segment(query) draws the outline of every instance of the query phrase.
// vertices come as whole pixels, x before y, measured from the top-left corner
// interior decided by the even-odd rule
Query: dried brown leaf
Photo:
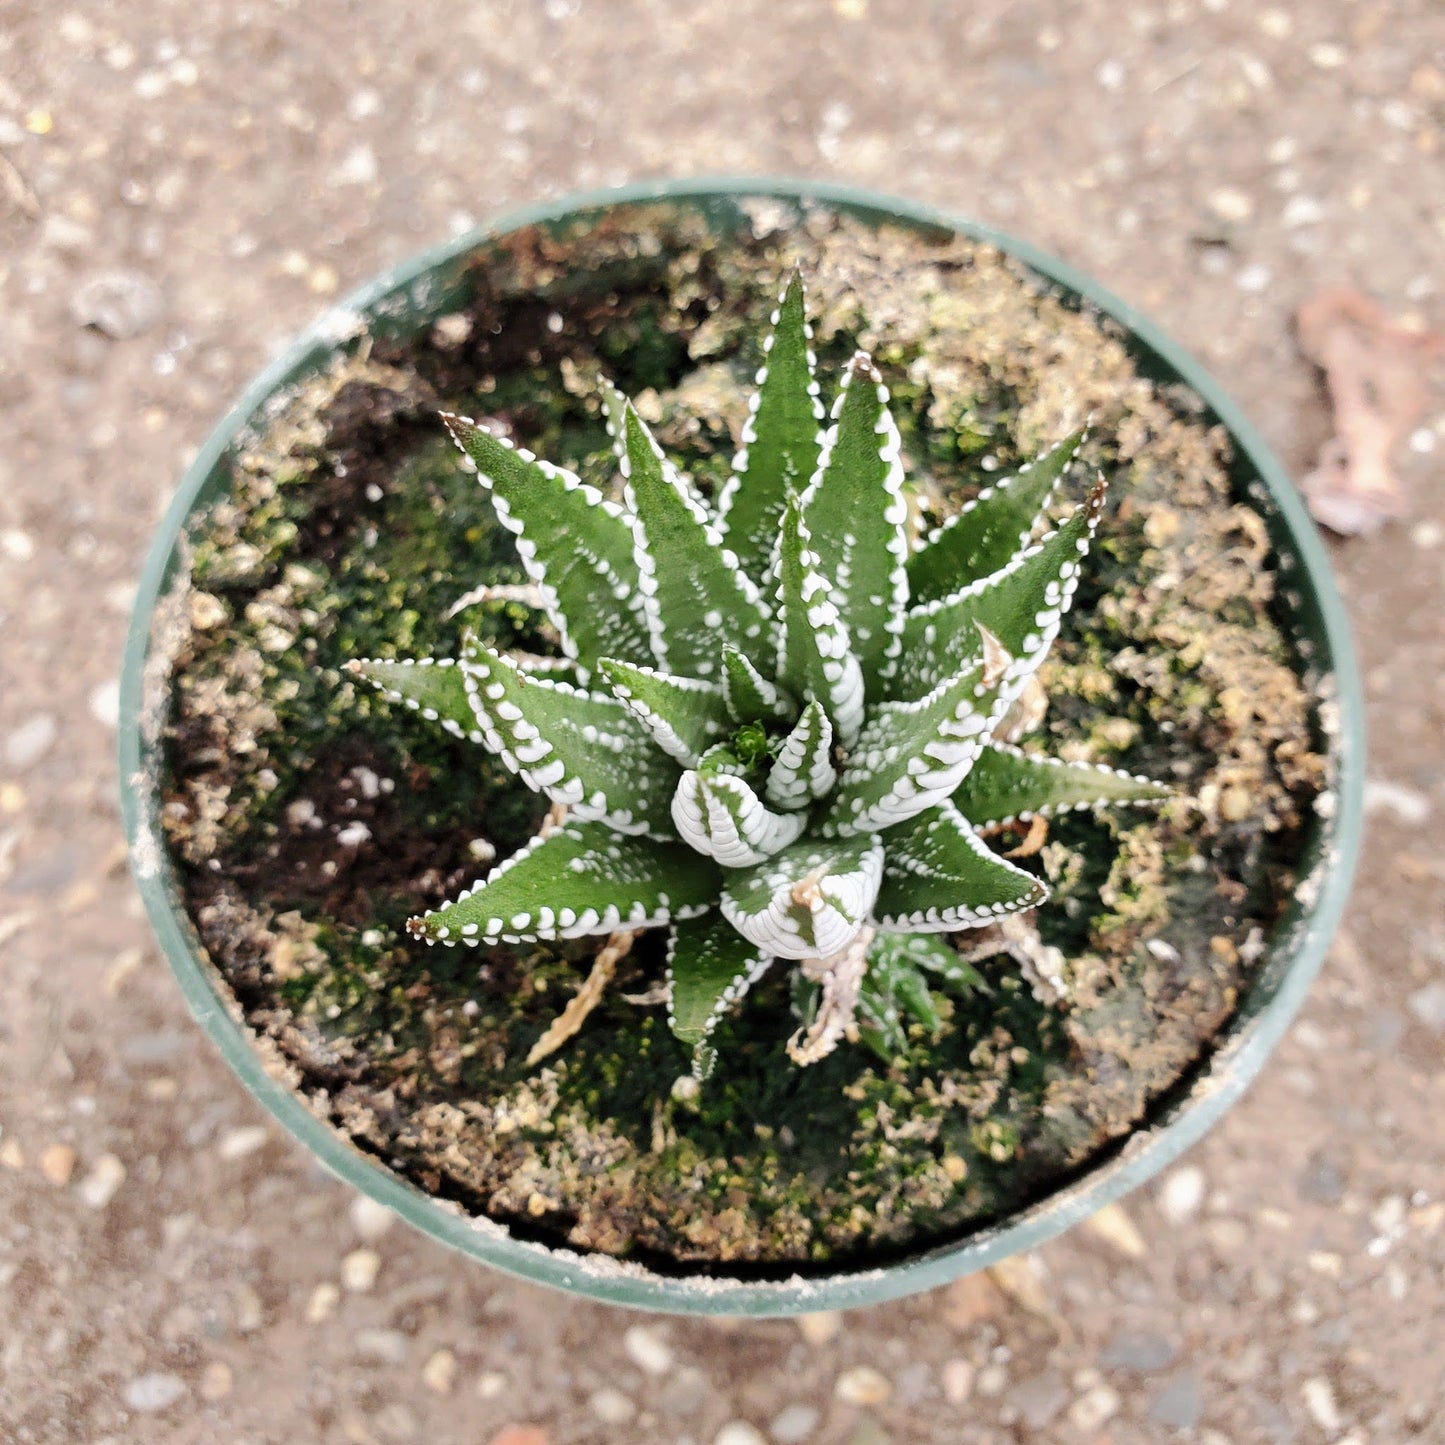
[[[1445,336],[1390,321],[1375,301],[1350,288],[1330,288],[1314,294],[1298,311],[1297,326],[1301,350],[1324,371],[1336,432],[1321,450],[1316,467],[1302,481],[1301,490],[1316,521],[1343,535],[1371,533],[1388,521],[1407,515],[1408,503],[1391,461],[1394,448],[1419,417],[1428,399],[1426,368],[1445,345]]]

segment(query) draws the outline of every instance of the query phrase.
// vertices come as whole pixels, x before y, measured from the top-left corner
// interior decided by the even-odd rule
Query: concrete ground
[[[0,23],[0,1438],[21,1445],[684,1442],[1151,1442],[1386,1445],[1444,1440],[1445,1050],[1445,682],[1441,397],[1401,451],[1412,518],[1333,549],[1366,668],[1372,730],[1371,832],[1351,915],[1302,1017],[1243,1104],[1161,1182],[1008,1272],[853,1316],[743,1325],[659,1321],[580,1304],[469,1266],[356,1202],[272,1127],[192,1024],[144,925],[121,855],[114,761],[115,676],[131,590],[154,525],[190,453],[244,381],[330,298],[425,243],[529,199],[631,178],[706,172],[791,172],[885,188],[1010,228],[1090,271],[1179,336],[1244,402],[1297,476],[1330,429],[1318,382],[1291,339],[1294,308],[1324,284],[1353,283],[1398,315],[1445,322],[1445,15],[1429,0],[1158,0],[947,4],[940,0],[567,0],[410,7],[371,0],[5,0]]]

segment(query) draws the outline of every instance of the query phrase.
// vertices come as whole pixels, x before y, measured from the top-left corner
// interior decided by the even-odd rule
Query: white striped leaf
[[[794,273],[772,318],[773,331],[764,342],[765,357],[730,477],[718,498],[719,519],[728,543],[747,575],[761,583],[770,568],[783,510],[789,497],[803,490],[817,468],[823,410],[813,372],[815,361],[811,348],[811,329],[805,317],[802,278]]]
[[[953,674],[975,645],[974,625],[982,624],[995,634],[1013,659],[1006,682],[1019,683],[1042,662],[1074,597],[1081,569],[1102,510],[1105,489],[1102,479],[1066,522],[1005,567],[945,598],[911,609],[905,621],[902,652],[887,688],[892,698],[917,697]]]
[[[723,648],[723,674],[722,683],[727,709],[733,721],[739,724],[782,720],[790,721],[797,716],[797,708],[774,682],[762,676],[747,658],[732,645]]]
[[[693,770],[683,773],[672,798],[671,815],[679,838],[731,870],[757,864],[795,841],[806,824],[806,817],[797,813],[780,813],[769,810],[744,778],[731,771],[705,772]]]
[[[990,852],[952,803],[944,803],[887,832],[887,857],[874,915],[881,930],[904,932],[947,932],[984,925],[1008,914],[1038,907],[1048,897],[1048,887],[1030,874]]]
[[[1083,441],[1086,432],[1079,430],[1012,475],[988,487],[931,533],[908,563],[907,578],[914,606],[942,599],[956,593],[960,587],[1005,567],[1026,545],[1067,468]]]
[[[1068,811],[1093,809],[1113,804],[1142,805],[1161,801],[1173,795],[1171,789],[1146,778],[1100,764],[1075,763],[1032,755],[1008,745],[992,743],[984,748],[952,800],[974,827],[990,827]]]
[[[837,775],[832,762],[833,729],[826,714],[816,702],[810,702],[785,740],[768,775],[765,790],[768,801],[778,808],[789,811],[807,808],[811,803],[827,795],[836,782]]]
[[[828,715],[840,743],[848,748],[858,735],[864,712],[864,687],[860,666],[851,649],[848,627],[835,605],[831,581],[822,574],[798,500],[793,498],[784,512],[780,551],[778,595],[779,647],[778,669],[780,682],[799,698],[816,700]]]
[[[858,658],[865,680],[875,678],[885,661],[895,656],[909,597],[907,570],[907,507],[904,494],[900,435],[888,408],[888,391],[868,354],[859,351],[846,368],[816,474],[803,497],[802,507],[821,572],[833,581],[832,597],[847,627],[852,652]]]
[[[457,737],[476,742],[485,740],[468,701],[462,669],[450,659],[389,660],[368,659],[348,661],[343,670],[373,685],[391,701],[398,702]]]
[[[606,658],[599,663],[599,672],[614,696],[646,727],[659,747],[685,767],[695,767],[702,754],[718,740],[727,728],[728,716],[722,688],[717,684]]]
[[[947,799],[964,780],[1007,702],[1000,683],[1010,660],[987,632],[983,650],[977,648],[958,673],[915,702],[881,704],[872,711],[831,796],[826,826],[841,833],[868,833],[895,826]]]
[[[883,873],[884,853],[882,841],[874,836],[828,839],[807,838],[753,868],[725,874],[721,902],[722,913],[738,931],[769,954],[787,958],[828,957],[845,947],[870,917]]]
[[[715,904],[720,884],[717,866],[681,844],[619,835],[605,823],[570,822],[544,836],[539,836],[454,901],[408,922],[408,932],[426,942],[452,945],[563,939],[657,925],[697,915]]]
[[[647,729],[616,699],[529,674],[492,649],[468,639],[462,665],[467,696],[487,747],[529,786],[556,802],[571,806],[580,818],[601,819],[620,832],[666,836],[665,809],[679,774],[678,765],[657,747]]]
[[[633,515],[634,552],[645,616],[656,664],[667,671],[710,680],[719,678],[723,645],[730,642],[757,664],[769,656],[767,617],[754,584],[744,575],[703,506],[669,464],[630,402],[625,413],[627,456],[625,467],[627,504]]]
[[[561,636],[564,652],[578,661],[584,683],[587,672],[603,654],[638,662],[652,661],[648,632],[641,608],[631,526],[621,510],[571,472],[540,459],[464,417],[443,412],[443,418],[458,446],[473,463],[488,488],[499,520],[514,536],[525,571],[541,592],[543,608]]]
[[[674,1036],[693,1051],[693,1074],[702,1082],[710,1073],[717,1056],[708,1040],[725,1014],[774,962],[715,912],[673,925],[668,948],[668,1020]]]

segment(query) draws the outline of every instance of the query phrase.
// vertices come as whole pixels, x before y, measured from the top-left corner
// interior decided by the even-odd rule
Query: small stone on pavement
[[[233,1386],[233,1374],[229,1365],[221,1361],[212,1361],[206,1365],[201,1378],[199,1389],[202,1398],[210,1402],[219,1401],[230,1393]]]
[[[821,1418],[820,1411],[813,1406],[801,1403],[794,1403],[787,1406],[774,1417],[769,1426],[769,1436],[776,1445],[799,1445],[813,1435]]]
[[[1176,1225],[1181,1225],[1193,1218],[1202,1204],[1205,1191],[1205,1178],[1202,1170],[1195,1166],[1187,1165],[1176,1169],[1166,1176],[1158,1195],[1159,1208],[1169,1222]]]
[[[316,1285],[307,1302],[303,1316],[308,1324],[318,1324],[330,1317],[340,1300],[340,1288],[332,1281],[324,1281]]]
[[[396,1216],[390,1209],[366,1195],[358,1195],[349,1206],[349,1215],[353,1228],[362,1239],[369,1243],[379,1240],[392,1228],[396,1221]]]
[[[589,1406],[593,1414],[605,1424],[621,1425],[630,1421],[636,1413],[636,1407],[633,1401],[621,1392],[611,1387],[605,1387],[595,1392],[590,1398]]]
[[[363,1248],[348,1253],[341,1261],[341,1281],[346,1290],[353,1293],[367,1293],[373,1288],[381,1265],[381,1258],[375,1251]]]
[[[1117,1392],[1107,1384],[1098,1384],[1077,1399],[1069,1409],[1068,1416],[1070,1423],[1083,1434],[1090,1435],[1115,1415],[1120,1408],[1121,1400]]]
[[[864,1406],[883,1404],[892,1394],[892,1385],[888,1378],[874,1367],[864,1365],[852,1368],[838,1377],[834,1390],[836,1397],[846,1403]]]
[[[41,1154],[38,1162],[41,1171],[52,1184],[63,1186],[69,1182],[76,1163],[76,1151],[67,1144],[55,1144],[47,1147]]]
[[[842,1314],[833,1310],[800,1315],[797,1319],[797,1326],[804,1339],[811,1345],[819,1346],[829,1343],[841,1332],[843,1325]]]
[[[731,1421],[724,1425],[714,1437],[713,1445],[767,1445],[765,1437],[752,1425],[744,1421]]]
[[[623,1339],[624,1349],[630,1360],[646,1374],[657,1376],[665,1375],[673,1363],[673,1352],[659,1329],[651,1326],[633,1325],[625,1333]]]
[[[454,1387],[457,1367],[456,1357],[450,1349],[442,1348],[433,1353],[425,1363],[422,1373],[423,1380],[430,1389],[439,1394],[449,1394]]]
[[[127,1173],[125,1166],[115,1154],[105,1153],[97,1159],[79,1187],[80,1196],[88,1206],[98,1210],[106,1207],[125,1180]]]
[[[141,1413],[156,1413],[166,1410],[187,1394],[187,1386],[181,1378],[171,1373],[151,1372],[137,1377],[129,1381],[124,1388],[123,1397],[126,1405],[131,1409]]]

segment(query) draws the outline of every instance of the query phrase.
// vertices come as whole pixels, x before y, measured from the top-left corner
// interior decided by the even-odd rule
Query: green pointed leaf
[[[679,767],[658,748],[643,725],[615,698],[583,691],[569,684],[527,674],[498,653],[469,639],[462,666],[468,699],[488,747],[529,786],[557,802],[572,806],[581,819],[602,819],[622,833],[657,833],[665,827],[665,809],[679,775]]]
[[[869,918],[880,883],[884,858],[882,842],[875,836],[825,840],[807,838],[753,868],[726,873],[721,900],[722,913],[737,930],[768,953],[786,958],[827,957],[845,947]]]
[[[482,743],[483,737],[468,700],[462,670],[451,659],[389,660],[351,660],[343,667],[346,672],[369,683],[392,701],[399,702],[458,738]]]
[[[981,623],[996,635],[1013,659],[1005,684],[1018,684],[1037,667],[1049,650],[1076,591],[1082,562],[1098,523],[1105,497],[1102,479],[1085,502],[1066,522],[1003,569],[965,587],[948,598],[913,608],[905,621],[902,652],[887,689],[893,698],[916,697],[955,672],[977,643],[973,625]]]
[[[943,939],[935,935],[918,933],[908,934],[882,933],[877,937],[898,942],[914,965],[938,978],[952,992],[965,995],[978,991],[988,992],[988,986],[977,970]]]
[[[908,581],[914,606],[949,597],[964,586],[1004,567],[1025,546],[1086,434],[1081,429],[1012,475],[987,488],[930,534],[908,563]]]
[[[718,499],[719,515],[728,543],[745,572],[758,583],[769,573],[783,510],[789,496],[802,491],[817,469],[823,416],[811,347],[811,329],[806,320],[802,279],[794,273],[773,316],[773,333],[764,341],[765,359],[732,472]]]
[[[875,911],[880,929],[909,932],[946,932],[985,925],[1004,915],[1038,907],[1048,896],[1048,888],[1033,876],[991,853],[952,804],[946,803],[916,817],[886,834],[887,859]]]
[[[796,840],[806,825],[806,817],[797,813],[778,813],[767,808],[745,779],[729,770],[712,772],[690,771],[683,774],[672,797],[671,814],[678,835],[683,841],[731,870],[762,862]]]
[[[676,924],[672,930],[668,952],[668,1021],[674,1035],[693,1051],[694,1072],[701,1080],[709,1073],[716,1054],[707,1043],[722,1018],[774,961],[743,937],[715,912],[705,916]]]
[[[526,573],[541,590],[544,609],[561,636],[564,650],[585,672],[604,654],[643,664],[654,660],[641,604],[631,527],[621,510],[572,473],[541,460],[465,418],[443,412],[443,418],[459,448],[475,463],[479,476],[489,486],[499,521],[514,534]]]
[[[470,944],[570,938],[650,926],[691,917],[715,905],[721,880],[716,865],[681,844],[617,835],[606,823],[569,822],[546,836],[537,838],[454,901],[407,923],[409,933],[430,943]]]
[[[775,807],[786,810],[804,809],[814,801],[827,795],[836,782],[837,776],[832,761],[833,730],[827,716],[816,702],[810,702],[785,740],[774,762],[766,783],[766,797]]]
[[[685,487],[630,403],[624,417],[627,430],[626,499],[634,515],[634,543],[644,610],[656,663],[667,671],[712,680],[719,675],[722,648],[729,640],[756,664],[768,657],[770,648],[765,613],[754,585],[744,575],[700,502]]]
[[[1073,763],[1027,754],[1015,747],[996,743],[986,746],[952,799],[961,812],[975,827],[991,827],[1039,816],[1050,817],[1065,811],[1092,809],[1113,804],[1144,805],[1172,797],[1172,790],[1152,780],[1104,765]]]
[[[703,680],[658,672],[655,668],[637,666],[614,659],[602,659],[598,667],[613,695],[638,719],[667,754],[686,767],[695,767],[702,754],[722,736],[729,720],[721,686]]]
[[[1008,657],[987,644],[981,654],[976,641],[975,654],[958,673],[915,702],[880,704],[870,715],[831,795],[826,828],[845,833],[865,833],[891,828],[947,799],[959,786],[982,749],[1008,700],[1000,689]]]
[[[612,447],[613,453],[621,467],[627,460],[626,425],[625,419],[628,402],[626,396],[606,376],[598,379],[604,422]]]
[[[723,648],[724,669],[722,682],[727,709],[733,720],[739,724],[780,720],[791,721],[797,714],[797,709],[773,682],[762,676],[743,654],[730,644]]]
[[[778,592],[780,641],[779,681],[799,698],[815,700],[824,708],[843,747],[851,746],[862,724],[864,704],[863,680],[858,660],[852,653],[848,629],[832,599],[832,585],[820,570],[798,499],[792,499],[785,508],[781,542]]]
[[[865,680],[874,676],[897,651],[908,600],[906,509],[900,436],[888,408],[888,391],[867,353],[858,352],[845,370],[817,473],[803,497],[802,508],[822,574],[833,580],[832,597],[847,627],[852,651],[859,660]]]

